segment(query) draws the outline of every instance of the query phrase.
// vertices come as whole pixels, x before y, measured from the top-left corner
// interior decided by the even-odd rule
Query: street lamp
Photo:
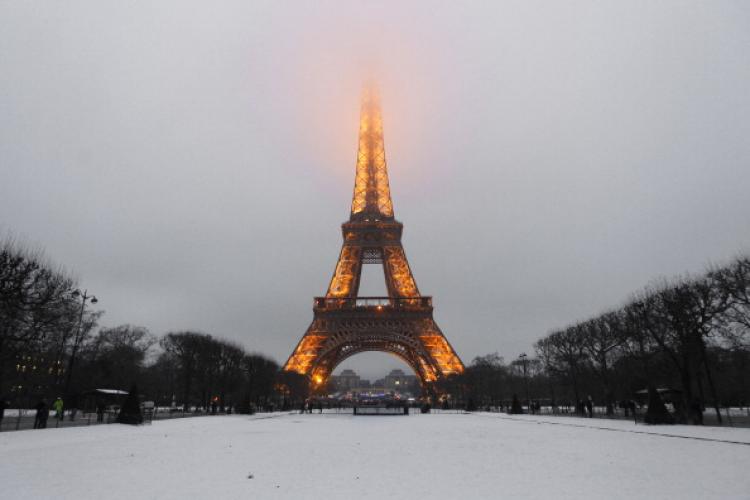
[[[65,388],[65,394],[68,395],[70,387],[75,360],[78,348],[82,339],[82,324],[86,302],[89,301],[95,305],[98,301],[94,295],[90,296],[87,294],[87,290],[81,291],[77,289],[71,293],[74,298],[81,297],[81,304],[78,327],[75,337],[72,351],[68,366]]]
[[[531,403],[529,397],[529,390],[527,372],[527,353],[520,353],[519,358],[522,362],[523,372],[525,384],[526,397],[527,405],[529,413],[531,413]]]

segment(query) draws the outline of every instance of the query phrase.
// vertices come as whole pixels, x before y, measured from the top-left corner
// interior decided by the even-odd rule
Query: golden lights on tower
[[[463,364],[433,319],[431,298],[421,296],[401,243],[401,223],[394,219],[384,147],[382,114],[377,91],[371,86],[365,88],[362,97],[356,172],[350,219],[342,225],[344,242],[325,297],[316,297],[314,304],[314,319],[284,366],[284,370],[297,372],[308,377],[314,390],[321,389],[337,364],[350,355],[365,350],[380,350],[398,356],[413,368],[423,383],[432,383],[440,378],[464,372]],[[359,297],[359,285],[363,264],[382,263],[389,297]]]
[[[355,182],[351,212],[353,216],[362,213],[375,216],[393,217],[393,209],[391,200],[384,147],[383,124],[379,96],[374,86],[369,86],[364,89],[361,106],[358,149]]]

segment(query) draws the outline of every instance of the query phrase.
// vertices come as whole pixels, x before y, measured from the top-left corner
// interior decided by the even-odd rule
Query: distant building
[[[365,379],[360,379],[359,389],[367,389],[371,387],[371,384],[369,380]]]
[[[416,375],[407,375],[400,369],[393,369],[382,381],[382,386],[389,390],[405,392],[410,391],[413,386],[418,383]]]
[[[385,393],[418,394],[420,391],[419,379],[413,375],[406,375],[401,369],[395,369],[383,378],[378,379],[371,383],[369,380],[361,378],[357,373],[350,369],[345,369],[338,375],[334,375],[330,377],[330,388],[331,392],[345,393],[347,392],[356,393]]]
[[[345,369],[338,375],[331,376],[331,382],[335,391],[349,391],[360,387],[362,382],[360,376],[350,369]]]

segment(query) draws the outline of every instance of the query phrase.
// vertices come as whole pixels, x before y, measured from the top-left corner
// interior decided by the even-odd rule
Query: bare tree
[[[105,387],[126,390],[132,383],[138,383],[142,386],[141,379],[148,353],[156,342],[156,338],[145,328],[131,325],[121,325],[116,327],[101,329],[85,346],[82,354],[83,362],[80,371],[86,374],[88,378]]]
[[[579,337],[583,343],[583,348],[587,355],[591,366],[597,374],[602,384],[607,413],[610,416],[614,410],[614,399],[612,391],[610,373],[613,359],[616,355],[617,351],[625,342],[624,330],[622,326],[621,316],[615,312],[608,312],[596,318],[576,325],[579,330]]]
[[[570,381],[576,402],[580,400],[579,384],[582,373],[589,359],[583,345],[582,330],[576,325],[565,330],[557,331],[538,341],[535,345],[536,352],[545,365],[553,374],[557,374]]]
[[[224,411],[229,402],[234,403],[235,401],[228,401],[229,395],[233,394],[240,388],[243,378],[242,362],[246,355],[244,350],[239,346],[233,343],[223,340],[220,344],[220,349],[218,359],[218,368],[217,381],[221,411]]]
[[[74,318],[71,293],[75,282],[62,271],[52,269],[39,254],[33,253],[16,245],[11,241],[0,242],[0,392],[4,386],[2,377],[5,372],[6,362],[17,353],[27,351],[51,333],[70,330]]]
[[[192,389],[198,373],[200,358],[207,335],[199,332],[183,331],[185,332],[173,332],[169,333],[163,337],[160,343],[165,352],[172,357],[177,367],[182,388],[182,395],[184,411],[188,411],[192,400]]]
[[[267,405],[274,393],[274,386],[277,382],[278,364],[265,356],[256,353],[252,353],[244,356],[242,363],[242,367],[246,375],[246,387],[244,388],[243,405],[249,409],[251,405],[259,407]],[[280,390],[284,398],[297,396],[297,379],[292,377],[283,377],[279,378]]]
[[[714,270],[709,274],[718,288],[727,296],[728,302],[721,327],[721,333],[734,346],[745,349],[750,348],[750,257],[740,257],[728,266]]]

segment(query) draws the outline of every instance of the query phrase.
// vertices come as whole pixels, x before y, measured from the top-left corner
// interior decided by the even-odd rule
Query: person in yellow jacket
[[[55,417],[59,420],[62,421],[63,417],[63,412],[64,406],[63,401],[59,395],[55,401],[54,401],[52,406],[56,413]]]

